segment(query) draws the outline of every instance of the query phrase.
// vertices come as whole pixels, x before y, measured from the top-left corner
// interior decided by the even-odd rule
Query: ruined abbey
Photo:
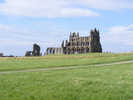
[[[97,52],[102,52],[102,47],[100,42],[100,38],[99,31],[96,29],[92,30],[91,29],[90,36],[82,37],[80,37],[79,33],[75,33],[74,31],[74,33],[70,33],[69,40],[63,41],[60,48],[56,48],[52,47],[53,48],[47,48],[45,55],[52,54],[80,54],[84,53]]]

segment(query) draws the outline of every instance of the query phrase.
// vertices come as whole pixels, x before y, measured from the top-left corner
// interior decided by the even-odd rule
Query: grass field
[[[133,54],[131,53],[129,54],[98,54],[76,55],[72,55],[66,56],[60,55],[56,56],[52,56],[29,58],[0,58],[0,72],[4,71],[13,70],[20,70],[24,69],[41,68],[53,67],[76,66],[89,66],[86,68],[74,69],[49,71],[33,72],[14,73],[10,74],[0,74],[0,100],[133,100],[133,64],[128,64],[116,65],[108,66],[94,67],[93,64],[107,63],[120,61],[124,61],[133,60]]]
[[[29,69],[42,68],[59,67],[71,66],[88,65],[104,63],[108,63],[122,61],[133,60],[133,55],[132,53],[118,54],[106,54],[102,53],[104,54],[89,54],[73,55],[59,55],[53,56],[53,55],[42,57],[32,57],[24,58],[26,57],[16,58],[0,58],[0,71],[17,70]]]

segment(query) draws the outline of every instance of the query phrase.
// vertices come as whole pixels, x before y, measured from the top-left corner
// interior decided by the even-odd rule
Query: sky
[[[33,43],[38,43],[41,47],[41,52],[44,53],[47,47],[60,47],[62,41],[68,39],[70,32],[79,32],[81,36],[90,36],[90,30],[95,28],[99,29],[100,33],[101,41],[104,52],[112,52],[116,53],[123,52],[129,52],[133,51],[133,0],[0,0],[0,51],[6,55],[24,56],[26,51],[32,50]]]

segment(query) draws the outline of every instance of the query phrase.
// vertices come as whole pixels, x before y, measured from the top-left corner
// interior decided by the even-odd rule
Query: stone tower
[[[40,56],[40,46],[36,44],[35,45],[34,43],[33,48],[32,56]]]
[[[102,47],[100,41],[99,31],[95,28],[94,30],[91,30],[90,37],[90,52],[102,52]]]

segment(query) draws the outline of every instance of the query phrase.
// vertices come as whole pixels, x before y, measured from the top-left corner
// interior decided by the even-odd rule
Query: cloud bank
[[[133,24],[130,25],[124,26],[114,26],[110,28],[103,34],[102,39],[103,45],[105,50],[109,51],[118,52],[126,52],[133,51],[133,50],[130,49],[133,47]]]
[[[0,5],[0,12],[1,12],[8,15],[22,16],[37,17],[58,18],[56,17],[78,17],[85,16],[89,17],[96,16],[100,16],[98,15],[100,14],[93,9],[104,10],[113,10],[128,9],[132,9],[133,7],[133,1],[129,0],[5,0],[3,4],[2,2]]]
[[[38,17],[46,17],[50,18],[61,17],[67,17],[84,16],[98,16],[99,14],[86,8],[85,10],[85,8],[73,7],[70,2],[63,0],[5,0],[5,2],[1,4],[0,5],[0,11],[6,14],[11,15],[23,16]]]

